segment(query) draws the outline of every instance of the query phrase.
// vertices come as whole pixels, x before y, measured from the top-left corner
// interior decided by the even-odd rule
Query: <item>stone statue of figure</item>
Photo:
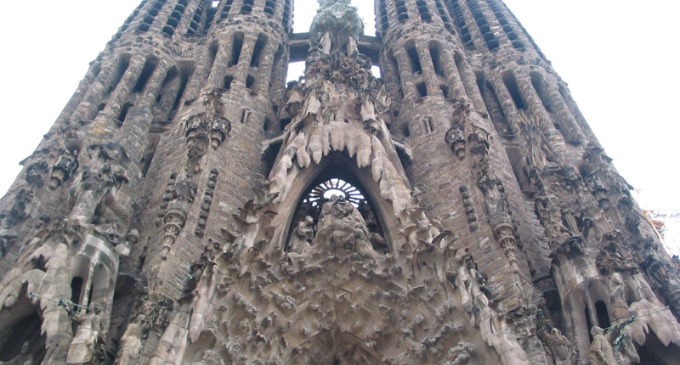
[[[72,342],[67,355],[67,364],[87,364],[94,360],[97,342],[100,342],[103,336],[102,332],[103,330],[101,320],[99,307],[93,303],[88,313],[84,315]]]
[[[295,229],[294,230],[290,240],[290,251],[299,254],[303,254],[311,247],[311,243],[314,238],[314,219],[310,216],[306,216],[303,220],[299,221]]]
[[[21,350],[21,353],[12,359],[6,362],[0,361],[0,365],[33,365],[34,361],[33,354],[29,353],[30,344],[29,340],[23,343]]]
[[[609,365],[618,363],[614,354],[613,349],[609,340],[605,334],[603,329],[595,325],[591,330],[591,334],[593,338],[590,349],[589,356],[592,365]]]
[[[97,220],[99,224],[108,223],[114,230],[116,236],[121,226],[125,224],[130,215],[128,202],[115,193],[122,185],[128,182],[129,178],[126,168],[129,166],[130,160],[124,148],[115,142],[110,141],[103,144],[89,146],[84,154],[80,154],[81,177],[73,182],[71,191],[74,201],[69,217],[72,222],[80,226],[87,226]]]
[[[334,195],[330,200],[323,205],[318,225],[318,232],[315,242],[319,242],[318,249],[322,250],[329,246],[332,250],[340,248],[348,250],[352,250],[362,254],[373,255],[375,254],[369,241],[368,234],[368,229],[361,213],[349,202]]]
[[[552,328],[550,332],[544,335],[546,341],[550,347],[555,358],[558,364],[565,364],[569,363],[573,353],[573,347],[570,341],[562,334],[560,330],[556,328]]]
[[[141,340],[142,334],[142,327],[140,322],[131,322],[128,326],[122,338],[122,349],[119,357],[115,365],[129,365],[136,364],[137,360],[142,348],[142,344]]]

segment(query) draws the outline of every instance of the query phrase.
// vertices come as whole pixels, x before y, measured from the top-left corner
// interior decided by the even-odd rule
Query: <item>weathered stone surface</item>
[[[654,229],[644,217],[575,105],[566,86],[505,6],[496,0],[376,1],[378,37],[363,37],[363,24],[348,0],[323,1],[309,34],[290,34],[292,0],[155,0],[142,2],[94,62],[74,96],[35,152],[22,162],[24,169],[0,204],[0,363],[87,364],[618,364],[680,363],[680,261],[665,254]],[[306,60],[305,76],[285,86],[287,62]],[[380,65],[383,78],[372,77],[371,65]]]

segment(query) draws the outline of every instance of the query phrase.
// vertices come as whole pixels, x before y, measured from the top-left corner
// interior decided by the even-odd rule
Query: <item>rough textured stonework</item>
[[[377,37],[363,37],[363,24],[347,0],[322,0],[309,34],[291,34],[292,0],[190,0],[144,0],[94,62],[72,98],[0,204],[0,364],[680,364],[680,259],[669,257],[579,111],[566,86],[510,11],[498,0],[376,0]],[[306,76],[285,86],[287,64],[296,60],[306,60]],[[372,77],[371,65],[380,65],[383,79]]]

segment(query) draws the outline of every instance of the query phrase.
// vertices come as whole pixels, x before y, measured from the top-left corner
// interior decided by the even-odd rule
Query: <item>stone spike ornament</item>
[[[292,0],[154,0],[142,2],[91,66],[82,84],[34,154],[22,162],[24,169],[0,205],[0,363],[85,364],[604,364],[672,364],[680,362],[680,260],[664,253],[658,235],[644,217],[571,98],[568,88],[508,9],[498,0],[375,0],[378,36],[363,36],[363,23],[348,0],[323,0],[308,34],[291,35]],[[305,76],[284,86],[287,64],[305,60]],[[382,78],[372,76],[371,66],[380,65]]]

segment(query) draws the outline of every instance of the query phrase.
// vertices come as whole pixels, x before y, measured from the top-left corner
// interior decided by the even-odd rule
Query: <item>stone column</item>
[[[513,100],[503,81],[499,77],[495,76],[489,80],[490,84],[494,91],[498,100],[509,127],[513,134],[516,135],[520,132],[518,127],[520,120],[518,113]]]
[[[403,48],[399,48],[395,53],[395,57],[397,61],[397,65],[398,71],[400,75],[402,85],[401,85],[404,96],[404,100],[414,99],[416,94],[416,90],[415,86],[413,82],[413,74],[411,71],[411,65],[410,67],[408,56]]]
[[[96,62],[89,69],[83,80],[81,80],[78,87],[65,107],[60,114],[55,123],[55,125],[64,123],[74,114],[77,107],[84,99],[88,91],[96,80],[98,80],[98,76],[105,70],[100,69],[102,66],[100,62]],[[93,70],[99,67],[99,72],[95,75]]]
[[[422,71],[423,77],[425,81],[427,89],[427,96],[434,96],[436,95],[441,96],[442,94],[434,67],[433,61],[431,57],[427,43],[423,41],[418,41],[415,45]]]
[[[175,28],[175,34],[178,34],[182,36],[186,34],[189,27],[198,8],[204,4],[200,4],[206,2],[202,0],[193,0],[188,3],[183,13],[179,23]]]
[[[233,46],[233,37],[224,37],[219,41],[217,53],[212,64],[212,68],[209,72],[209,74],[203,90],[223,87],[222,83],[225,76],[226,70],[230,60]]]
[[[138,105],[145,107],[151,107],[154,105],[156,97],[157,97],[162,87],[168,72],[168,62],[165,60],[160,60],[153,73],[149,79],[143,94],[140,99]]]
[[[245,87],[247,78],[249,74],[252,55],[257,39],[256,35],[252,36],[245,33],[239,58],[238,63],[235,67],[236,67],[236,71],[234,77],[234,86],[238,88]]]
[[[277,47],[274,43],[270,40],[265,47],[261,54],[260,59],[260,64],[258,68],[259,70],[258,74],[259,78],[256,82],[256,86],[255,91],[260,95],[266,95],[271,80],[273,75],[273,71],[275,58],[275,54]]]
[[[172,0],[168,1],[166,0],[163,5],[159,12],[155,17],[154,22],[152,23],[148,32],[159,33],[161,32],[172,12],[176,4],[176,0]]]
[[[460,61],[456,63],[459,73],[465,89],[468,96],[471,100],[476,110],[485,110],[485,105],[483,99],[480,93],[478,85],[477,86],[476,76],[462,54],[458,54]],[[454,59],[455,61],[455,54]]]
[[[561,95],[557,87],[553,83],[545,82],[546,92],[548,97],[554,110],[568,136],[564,136],[568,143],[582,143],[585,139],[578,124]]]
[[[82,120],[86,120],[93,117],[92,112],[109,88],[117,86],[112,84],[116,76],[115,75],[120,64],[121,58],[126,56],[119,56],[112,60],[108,60],[103,64],[102,69],[97,77],[88,90],[83,99],[76,109],[71,118],[71,120],[77,122]]]
[[[474,48],[478,50],[486,50],[487,48],[484,39],[477,23],[473,16],[468,4],[466,0],[459,0],[458,2],[462,16],[468,29]]]
[[[201,89],[205,86],[204,81],[209,77],[213,63],[210,60],[210,52],[209,45],[207,45],[204,50],[198,61],[193,74],[187,85],[185,93],[185,100],[193,100],[197,98]]]
[[[94,123],[100,127],[106,128],[108,124],[108,120],[116,120],[121,110],[122,105],[125,101],[138,80],[147,61],[145,56],[139,55],[134,55],[130,61],[129,66],[115,89],[111,95],[106,106],[98,116]]]

